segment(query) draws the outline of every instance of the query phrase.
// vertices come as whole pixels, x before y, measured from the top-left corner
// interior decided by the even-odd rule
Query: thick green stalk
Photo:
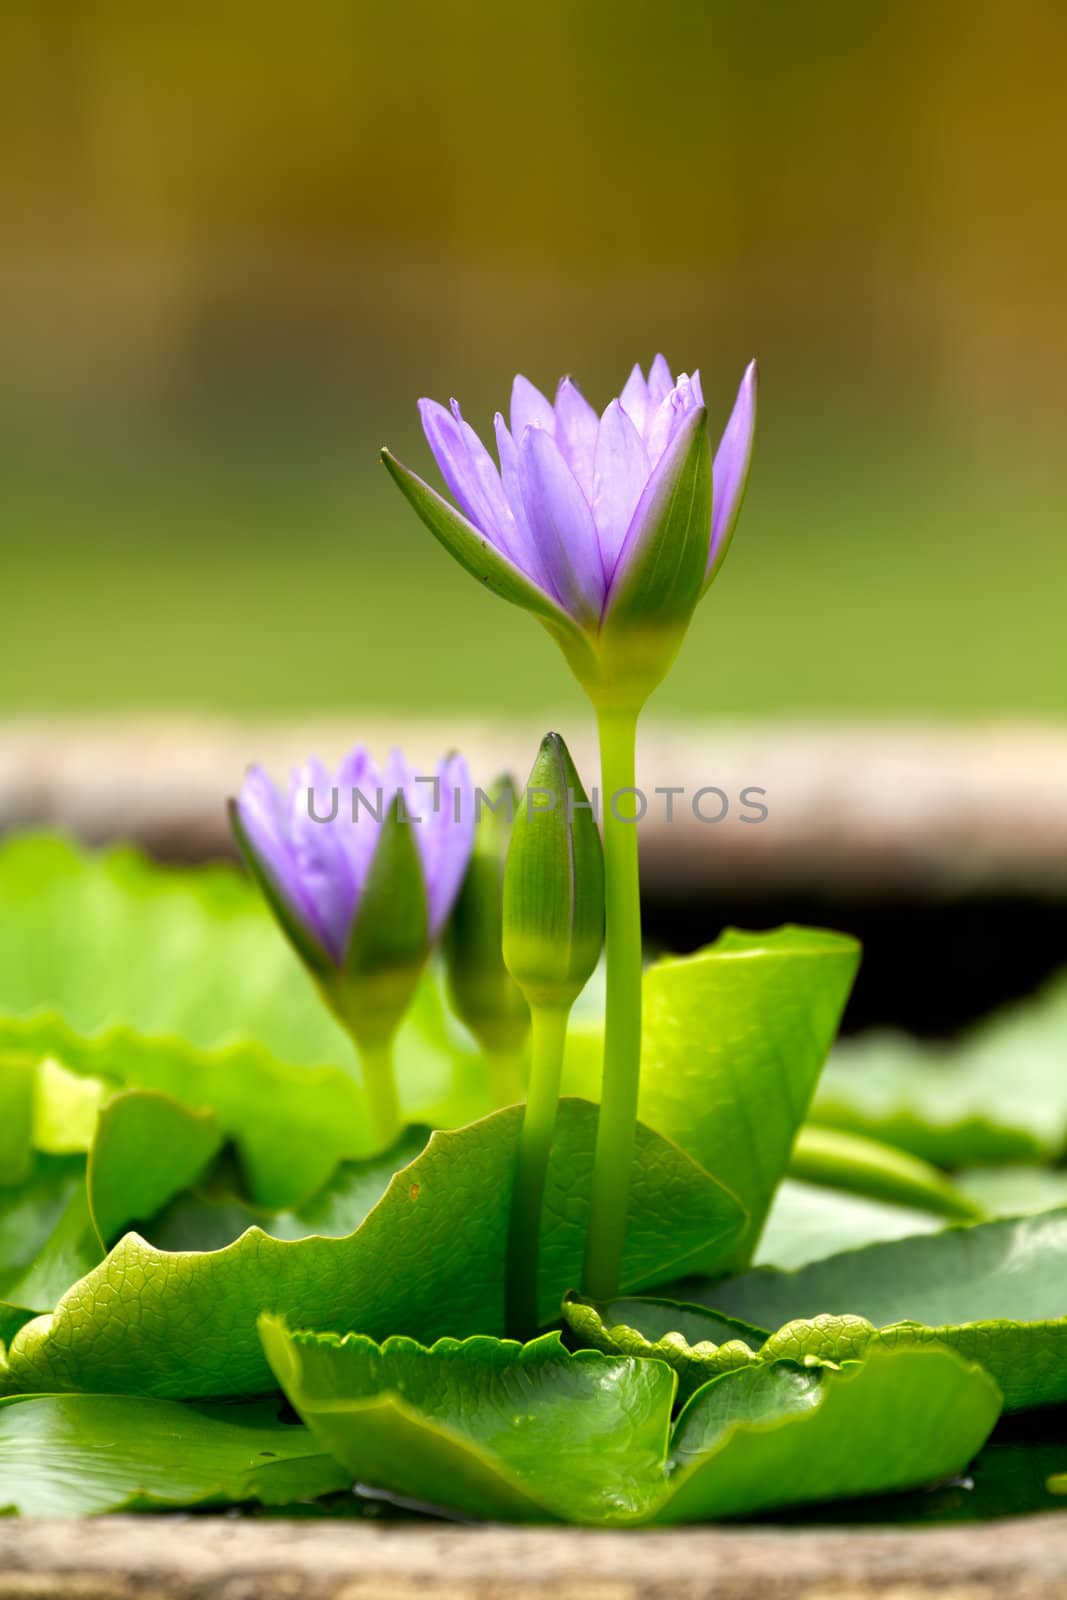
[[[358,1046],[362,1072],[364,1089],[377,1144],[384,1149],[394,1144],[400,1136],[403,1126],[396,1085],[393,1061],[392,1038],[373,1045],[365,1044]]]
[[[606,928],[606,993],[604,1067],[582,1285],[586,1295],[602,1301],[618,1294],[630,1178],[635,1142],[640,1067],[642,954],[639,888],[637,822],[627,819],[636,809],[636,797],[622,792],[634,788],[636,713],[615,710],[599,712],[605,872]]]
[[[531,1009],[531,1046],[529,1086],[518,1147],[510,1220],[507,1292],[507,1325],[510,1336],[526,1340],[536,1335],[539,1327],[538,1287],[541,1217],[549,1155],[556,1122],[569,1007],[534,1005]]]

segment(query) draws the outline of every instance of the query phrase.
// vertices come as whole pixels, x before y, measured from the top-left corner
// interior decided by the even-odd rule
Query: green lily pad
[[[944,1217],[854,1194],[788,1179],[778,1187],[754,1260],[756,1266],[770,1266],[790,1271],[843,1250],[944,1229]]]
[[[32,1056],[21,1056],[9,1052],[3,1059],[0,1071],[0,1190],[20,1185],[30,1176],[33,1165],[33,1097],[36,1063]]]
[[[999,1394],[986,1373],[943,1348],[879,1349],[842,1371],[803,1369],[786,1361],[729,1372],[698,1390],[671,1429],[675,1374],[660,1361],[566,1351],[553,1334],[525,1346],[483,1338],[441,1341],[430,1350],[398,1337],[379,1345],[366,1337],[293,1334],[276,1318],[264,1317],[259,1327],[276,1376],[298,1413],[358,1483],[405,1499],[452,1509],[470,1516],[607,1525],[693,1522],[748,1514],[782,1505],[908,1487],[960,1470],[982,1445],[999,1413]]]
[[[69,1072],[56,1061],[45,1055],[36,1065],[33,1084],[32,1148],[54,1154],[70,1154],[88,1151],[96,1131],[98,1115],[108,1098],[119,1086],[116,1081],[100,1076],[92,1076]]]
[[[276,1239],[254,1226],[224,1250],[167,1253],[128,1233],[99,1265],[64,1295],[52,1313],[25,1324],[11,1340],[4,1383],[8,1390],[80,1389],[184,1397],[257,1393],[271,1381],[254,1326],[261,1310],[275,1310],[290,1319],[383,1337],[398,1331],[421,1339],[503,1331],[505,1267],[511,1183],[521,1108],[508,1108],[455,1132],[436,1132],[416,1159],[394,1175],[360,1227],[345,1238]],[[674,1145],[641,1127],[634,1166],[623,1276],[626,1289],[647,1286],[712,1255],[727,1260],[746,1218],[735,1198]],[[555,1320],[563,1294],[580,1276],[596,1121],[596,1108],[580,1101],[562,1102],[547,1184],[541,1248],[541,1307],[545,1323]]]
[[[673,1369],[678,1377],[678,1396],[684,1401],[714,1377],[753,1364],[768,1338],[767,1331],[737,1320],[718,1316],[706,1308],[653,1298],[622,1298],[600,1305],[572,1294],[562,1304],[563,1317],[575,1347],[597,1350],[605,1354],[660,1360]]]
[[[723,1316],[704,1307],[651,1298],[619,1299],[600,1306],[573,1294],[564,1301],[563,1317],[577,1342],[608,1354],[639,1356],[664,1361],[678,1374],[680,1398],[687,1399],[700,1387],[722,1373],[753,1365],[788,1360],[802,1366],[837,1366],[864,1358],[874,1346],[885,1345],[897,1349],[931,1344],[931,1331],[906,1322],[880,1330],[862,1316],[827,1314],[791,1321],[773,1333]]]
[[[10,1333],[35,1312],[50,1310],[67,1290],[102,1260],[108,1246],[133,1220],[148,1217],[199,1176],[221,1145],[221,1133],[211,1113],[191,1110],[166,1097],[129,1090],[112,1098],[98,1114],[95,1133],[83,1174],[72,1172],[72,1164],[40,1159],[40,1184],[31,1187],[38,1209],[44,1201],[52,1223],[35,1252],[17,1270],[4,1273],[0,1323]]]
[[[846,1503],[824,1508],[808,1508],[803,1521],[858,1525],[887,1525],[956,1524],[1063,1510],[1063,1502],[1057,1500],[1049,1478],[1067,1463],[1067,1419],[1062,1408],[1051,1408],[1003,1418],[981,1451],[963,1473],[918,1492]]]
[[[735,1192],[749,1212],[750,1224],[738,1248],[738,1265],[750,1260],[837,1029],[859,963],[860,949],[853,938],[821,930],[787,926],[769,933],[746,933],[728,928],[714,944],[692,956],[655,962],[644,976],[642,1071],[639,1113],[642,1121],[679,1145]],[[568,1048],[567,1087],[592,1099],[598,1098],[601,1061],[599,1037],[594,1029],[577,1030]]]
[[[339,1161],[364,1157],[374,1150],[351,1043],[332,1017],[249,883],[228,867],[173,870],[159,867],[126,848],[91,855],[52,835],[21,835],[0,844],[0,1076],[12,1101],[22,1090],[9,1065],[51,1060],[78,1077],[148,1089],[213,1112],[238,1152],[254,1201],[273,1210],[298,1204],[324,1186]],[[405,1107],[425,1120],[459,1121],[489,1108],[483,1064],[446,1022],[435,979],[428,975],[397,1041],[398,1079]],[[69,1148],[86,1148],[100,1091],[88,1083],[80,1125],[69,1095],[62,1102]],[[56,1149],[54,1132],[43,1148]]]
[[[938,1345],[893,1347],[872,1345],[864,1359],[840,1368],[799,1368],[787,1361],[754,1365],[718,1378],[692,1397],[676,1423],[672,1440],[673,1490],[654,1520],[670,1524],[744,1515],[785,1506],[902,1490],[961,1472],[989,1436],[1000,1412],[1001,1394],[985,1369]]]
[[[139,1230],[147,1242],[165,1251],[207,1251],[224,1249],[253,1226],[275,1238],[293,1241],[316,1235],[337,1239],[355,1231],[382,1197],[394,1173],[408,1165],[424,1150],[432,1131],[425,1128],[407,1128],[393,1149],[362,1162],[342,1163],[323,1190],[298,1208],[272,1212],[254,1206],[224,1185],[209,1184],[180,1194],[173,1202]]]
[[[1014,1217],[1067,1207],[1067,1169],[1023,1165],[967,1169],[956,1177],[958,1189],[983,1208],[989,1216]]]
[[[20,1284],[32,1271],[35,1262],[46,1248],[75,1196],[84,1186],[84,1158],[55,1157],[36,1155],[23,1182],[15,1187],[0,1190],[0,1340],[7,1341],[42,1306],[19,1306]]]
[[[945,1168],[1056,1160],[1067,1150],[1067,975],[1060,975],[1035,997],[1017,1003],[982,1022],[952,1044],[923,1043],[901,1034],[877,1033],[838,1045],[819,1085],[813,1115],[818,1122],[878,1138]]]
[[[770,1328],[825,1312],[863,1316],[880,1329],[905,1324],[985,1365],[1001,1387],[1009,1411],[1067,1400],[1067,1315],[1064,1308],[1064,1286],[1067,1281],[1067,1208],[1027,1218],[989,1222],[844,1252],[787,1274],[763,1268],[723,1282],[692,1281],[676,1286],[675,1299],[705,1304],[717,1312]]]
[[[217,1506],[252,1501],[278,1506],[347,1488],[347,1475],[304,1428],[280,1422],[277,1402],[222,1406],[190,1406],[162,1400],[109,1395],[18,1396],[0,1400],[0,1510],[34,1516],[67,1517],[126,1510],[159,1510],[190,1506]]]

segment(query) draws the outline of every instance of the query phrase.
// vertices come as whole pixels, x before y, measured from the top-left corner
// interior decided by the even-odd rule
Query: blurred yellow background
[[[1062,712],[1065,706],[1067,145],[1067,8],[1058,0],[852,0],[544,0],[534,8],[481,0],[145,5],[6,0],[0,25],[0,538],[3,603],[0,710],[171,706],[265,711],[513,708],[547,715],[578,700],[555,650],[533,622],[479,591],[421,529],[375,462],[381,442],[437,481],[417,424],[415,398],[456,396],[483,429],[520,369],[546,388],[570,370],[598,408],[660,347],[675,367],[699,367],[719,426],[750,354],[762,362],[761,422],[750,494],[732,554],[655,706],[662,712]]]

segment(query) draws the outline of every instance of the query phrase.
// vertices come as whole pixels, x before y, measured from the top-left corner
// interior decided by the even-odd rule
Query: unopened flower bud
[[[532,1006],[570,1008],[599,961],[604,935],[604,868],[601,842],[593,812],[565,743],[557,733],[545,736],[530,776],[526,800],[517,813],[507,857],[503,899],[503,955],[506,966]]]
[[[485,1051],[493,1055],[515,1053],[522,1047],[529,1029],[529,1009],[522,993],[504,964],[502,918],[504,869],[518,798],[514,782],[509,775],[498,778],[486,795],[478,794],[478,809],[471,860],[444,937],[449,996],[456,1013]]]
[[[468,861],[473,828],[470,781],[465,762],[455,755],[443,759],[432,779],[419,778],[396,751],[381,772],[361,746],[344,758],[334,779],[319,762],[311,761],[293,775],[288,795],[279,792],[263,770],[253,768],[229,811],[240,851],[279,924],[310,971],[325,999],[361,1045],[374,1045],[391,1036],[406,1009],[428,955],[451,910]]]

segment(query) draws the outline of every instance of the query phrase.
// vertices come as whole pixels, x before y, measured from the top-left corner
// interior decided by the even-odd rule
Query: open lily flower
[[[521,375],[514,380],[509,425],[499,413],[495,420],[497,461],[465,420],[455,400],[449,409],[424,398],[419,407],[427,440],[459,511],[384,451],[383,459],[409,500],[439,540],[490,588],[539,615],[559,637],[581,679],[600,685],[606,674],[590,666],[614,636],[662,634],[641,667],[652,688],[670,663],[692,611],[723,560],[740,510],[751,460],[756,414],[757,371],[753,362],[747,370],[712,466],[699,372],[674,379],[665,359],[657,355],[646,377],[636,365],[621,394],[599,417],[570,378],[562,379],[553,404]]]
[[[314,758],[292,773],[287,794],[281,794],[263,768],[252,767],[232,811],[241,848],[298,950],[318,966],[345,967],[378,852],[391,819],[412,838],[422,889],[420,942],[428,947],[443,929],[463,880],[472,848],[474,824],[472,786],[466,763],[458,754],[443,758],[432,776],[417,776],[399,751],[393,751],[382,771],[360,745],[343,758],[334,777]]]

